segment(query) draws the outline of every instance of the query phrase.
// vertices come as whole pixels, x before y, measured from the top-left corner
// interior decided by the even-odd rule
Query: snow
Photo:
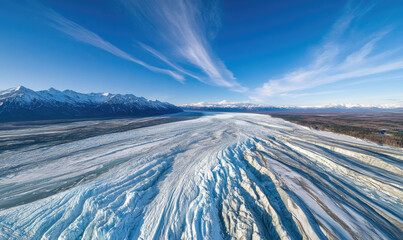
[[[341,110],[352,109],[350,110],[359,109],[396,109],[401,110],[403,107],[403,105],[395,104],[353,104],[349,103],[337,104],[331,104],[315,106],[273,106],[261,104],[257,104],[246,101],[244,102],[232,102],[225,100],[213,103],[203,102],[184,104],[180,106],[184,108],[207,109],[212,108],[243,109],[257,110],[270,108],[287,110],[288,109],[296,109],[305,110],[303,109],[317,110],[326,109]]]
[[[182,111],[181,109],[167,102],[154,101],[150,100],[130,94],[93,93],[85,94],[69,90],[60,91],[53,88],[47,90],[35,91],[20,86],[6,90],[0,92],[0,118],[1,122],[14,121],[19,121],[57,119],[71,118],[94,117],[133,116],[162,114]]]
[[[90,138],[53,146],[3,152],[0,157],[0,239],[223,239],[227,238],[240,239],[399,239],[402,234],[403,204],[402,149],[381,146],[343,136],[315,131],[263,115],[234,113],[211,113],[197,119],[160,125]],[[35,201],[20,201],[33,195],[38,196]],[[27,134],[29,129],[20,133]]]
[[[141,106],[150,106],[154,108],[166,108],[167,103],[163,103],[159,101],[154,101],[148,100],[142,97],[137,97],[131,94],[125,94],[97,93],[93,93],[85,94],[76,92],[71,90],[67,90],[61,91],[51,88],[47,90],[36,91],[26,88],[22,86],[18,86],[18,87],[0,91],[0,102],[7,100],[17,101],[23,103],[28,104],[34,100],[39,100],[49,102],[57,102],[73,104],[94,104],[106,103],[127,104],[131,104],[135,103]]]
[[[233,108],[246,107],[244,108],[253,107],[264,107],[261,105],[259,105],[248,102],[232,102],[225,100],[220,101],[215,103],[202,102],[180,105],[183,107],[197,107],[204,108],[202,107],[212,108],[216,107]]]

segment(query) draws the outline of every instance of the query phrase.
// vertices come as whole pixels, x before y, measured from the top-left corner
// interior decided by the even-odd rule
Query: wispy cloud
[[[248,90],[239,84],[231,72],[226,67],[224,63],[214,54],[209,43],[210,37],[214,36],[214,32],[219,24],[218,12],[218,8],[214,1],[205,1],[197,0],[193,1],[179,0],[159,0],[139,1],[121,0],[127,10],[128,9],[132,17],[136,22],[140,21],[154,30],[154,45],[163,45],[169,53],[171,62],[161,54],[155,51],[147,45],[142,45],[145,49],[161,60],[182,73],[197,79],[214,85],[226,87],[232,90],[242,92]],[[191,74],[187,71],[182,70],[173,61],[180,62],[195,67],[201,72],[197,74]]]
[[[156,67],[146,63],[136,58],[107,41],[105,40],[95,33],[72,21],[66,18],[60,14],[53,10],[42,5],[36,4],[36,7],[40,10],[44,17],[48,19],[50,26],[71,37],[77,41],[85,43],[93,46],[103,50],[123,59],[133,62],[142,66],[152,71],[161,73],[166,74],[181,82],[185,81],[184,80],[184,75],[177,72],[167,69]]]
[[[358,20],[375,6],[371,4],[365,6],[359,5],[353,6],[350,1],[345,9],[344,13],[336,22],[320,46],[315,49],[311,54],[314,56],[311,60],[309,64],[292,71],[279,78],[271,79],[255,90],[255,94],[251,99],[255,100],[273,96],[279,96],[297,91],[305,90],[327,84],[345,80],[354,79],[397,70],[403,69],[403,58],[399,57],[391,57],[401,49],[394,49],[380,53],[374,54],[374,50],[377,42],[383,39],[392,29],[389,27],[379,30],[370,36],[359,46],[352,47],[345,43],[354,41],[345,37],[345,33],[351,28],[352,22]]]
[[[178,71],[184,74],[200,81],[202,81],[203,80],[194,74],[187,71],[175,64],[170,61],[161,53],[147,45],[144,44],[140,42],[137,43],[144,49],[153,55],[158,58],[162,61]]]

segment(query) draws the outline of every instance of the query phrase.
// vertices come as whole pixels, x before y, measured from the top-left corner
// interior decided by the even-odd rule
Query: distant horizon
[[[154,0],[142,2],[120,1],[107,1],[98,2],[77,0],[57,2],[42,0],[25,0],[16,2],[0,0],[0,52],[0,78],[0,89],[7,89],[22,85],[34,90],[50,89],[71,89],[78,92],[110,92],[136,95],[180,105],[203,102],[216,103],[225,100],[229,102],[243,102],[272,106],[320,106],[332,104],[391,105],[403,106],[403,48],[401,42],[403,35],[403,1],[368,1],[352,0],[329,2],[314,0],[301,2],[296,0],[280,2],[257,1],[252,4],[242,1],[218,1]]]
[[[370,104],[338,103],[334,103],[323,105],[300,106],[296,105],[269,105],[258,103],[246,102],[230,102],[224,99],[218,102],[207,102],[189,103],[178,105],[176,106],[183,107],[202,107],[226,107],[230,106],[235,107],[241,107],[245,106],[256,107],[263,107],[292,108],[298,108],[302,109],[307,108],[335,108],[339,107],[350,108],[373,108],[394,109],[403,108],[403,105],[391,104]],[[52,89],[62,92],[67,91],[71,91],[82,94],[122,94],[120,95],[131,94],[137,97],[143,97],[143,96],[130,93],[103,92],[80,92],[73,89],[56,89],[52,87],[47,89],[43,89],[37,90],[26,87],[22,85],[17,85],[19,86],[6,89],[0,89],[0,97],[2,92],[9,90],[15,90],[17,91],[21,88],[32,90],[36,92],[39,91],[48,91]],[[152,99],[146,98],[149,100],[160,100],[158,99]]]

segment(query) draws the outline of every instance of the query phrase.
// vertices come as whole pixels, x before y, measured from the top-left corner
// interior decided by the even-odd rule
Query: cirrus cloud
[[[181,0],[177,1],[163,0],[137,1],[121,0],[120,2],[132,20],[138,25],[148,25],[154,30],[149,43],[142,42],[137,39],[138,35],[133,32],[132,36],[141,48],[159,61],[164,67],[153,65],[146,62],[113,44],[94,32],[63,16],[59,13],[35,0],[29,1],[48,21],[50,26],[80,42],[85,43],[103,50],[123,59],[133,62],[155,72],[166,74],[184,84],[186,76],[210,85],[225,87],[237,92],[244,92],[248,89],[242,86],[224,64],[214,53],[209,42],[219,29],[219,8],[217,2],[213,0],[208,5],[206,1],[193,1]]]
[[[238,82],[230,70],[227,69],[225,65],[214,53],[210,45],[209,40],[214,36],[220,23],[218,2],[214,1],[205,1],[197,0],[193,1],[181,0],[158,0],[140,1],[120,0],[134,22],[141,23],[147,28],[152,28],[154,33],[149,41],[156,46],[163,46],[169,54],[171,60],[168,62],[166,57],[160,53],[156,54],[155,48],[142,44],[143,48],[164,62],[172,66],[176,61],[175,66],[181,63],[185,65],[190,65],[200,71],[198,74],[182,71],[180,67],[175,67],[177,70],[202,82],[218,86],[226,87],[234,91],[240,92],[244,92],[248,89],[242,86]]]
[[[364,39],[363,43],[352,46],[349,43],[361,42],[347,37],[346,32],[352,29],[352,21],[357,21],[374,7],[374,4],[365,5],[361,4],[353,5],[353,2],[349,2],[346,7],[341,17],[336,21],[328,35],[324,37],[322,44],[314,49],[315,50],[309,54],[314,56],[307,64],[280,77],[270,79],[260,87],[256,88],[251,99],[260,100],[270,97],[283,96],[291,93],[314,88],[320,86],[340,81],[360,78],[403,69],[403,59],[396,54],[401,48],[388,49],[387,51],[375,54],[376,44],[388,35],[392,31],[392,27],[386,27],[377,31]]]

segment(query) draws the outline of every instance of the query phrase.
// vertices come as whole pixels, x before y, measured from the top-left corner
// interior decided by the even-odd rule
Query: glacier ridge
[[[4,152],[0,157],[0,239],[229,239],[399,239],[403,233],[403,190],[403,149],[377,145],[345,136],[316,131],[264,115],[235,113],[208,114],[198,119],[171,123],[89,138],[73,142],[33,149],[28,148]],[[35,201],[25,202],[21,196],[36,195]]]

